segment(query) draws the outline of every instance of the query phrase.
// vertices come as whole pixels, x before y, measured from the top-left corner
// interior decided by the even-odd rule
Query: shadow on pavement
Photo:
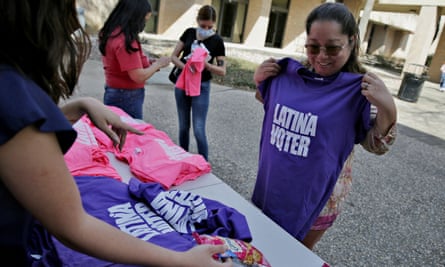
[[[445,140],[434,136],[414,129],[403,125],[401,124],[397,124],[399,135],[405,135],[414,138],[419,141],[428,144],[432,146],[441,147],[439,148],[445,149]]]

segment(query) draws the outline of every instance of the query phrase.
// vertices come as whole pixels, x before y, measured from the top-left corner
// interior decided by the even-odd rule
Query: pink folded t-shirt
[[[136,121],[121,109],[116,107],[109,106],[109,108],[120,116],[121,120],[144,133],[144,135],[139,135],[131,133],[127,134],[126,141],[122,151],[112,145],[112,141],[101,131],[95,127],[91,127],[98,143],[102,150],[113,152],[117,159],[128,163],[130,170],[135,177],[142,181],[153,182],[159,182],[164,188],[169,189],[174,185],[178,185],[188,180],[193,180],[204,174],[211,172],[211,166],[202,155],[189,153],[179,146],[175,144],[165,132],[158,130],[148,123],[141,121]]]
[[[81,119],[72,126],[77,131],[77,138],[66,154],[64,155],[65,161],[70,172],[74,176],[106,176],[121,181],[122,179],[115,168],[111,164],[107,156],[105,151],[100,148],[89,124]]]

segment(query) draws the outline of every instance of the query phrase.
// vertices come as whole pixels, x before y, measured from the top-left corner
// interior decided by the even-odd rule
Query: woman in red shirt
[[[99,48],[102,55],[102,59],[105,75],[105,83],[104,104],[119,107],[134,118],[143,119],[143,105],[145,94],[144,82],[161,68],[166,67],[170,62],[170,57],[162,57],[151,63],[142,50],[138,34],[144,30],[146,21],[150,18],[152,10],[148,0],[121,0],[117,4],[99,32]]]

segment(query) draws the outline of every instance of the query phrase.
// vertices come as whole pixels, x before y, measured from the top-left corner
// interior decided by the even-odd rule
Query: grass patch
[[[253,63],[249,61],[244,60],[235,58],[226,57],[226,75],[224,76],[213,75],[212,82],[222,85],[239,89],[254,90],[257,88],[253,80],[253,75],[255,71],[259,64]]]

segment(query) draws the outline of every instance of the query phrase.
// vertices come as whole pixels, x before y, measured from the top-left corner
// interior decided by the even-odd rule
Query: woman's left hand
[[[144,133],[121,121],[120,117],[97,99],[90,97],[82,97],[71,101],[62,106],[61,109],[64,114],[71,123],[74,123],[78,120],[85,114],[87,114],[96,127],[105,133],[113,142],[114,146],[118,145],[120,150],[123,148],[127,133],[128,132],[134,133],[140,135]]]
[[[106,134],[113,142],[113,146],[118,146],[121,151],[125,143],[126,137],[128,132],[134,133],[139,135],[143,135],[143,132],[140,131],[123,122],[118,115],[109,109],[104,105],[101,102],[100,105],[95,105],[87,110],[87,113],[90,119],[94,124],[98,128]]]
[[[368,100],[372,104],[377,107],[389,107],[394,105],[393,97],[392,96],[383,81],[374,73],[368,72],[363,76],[362,83],[362,93]]]
[[[397,116],[397,111],[395,103],[393,97],[384,83],[376,74],[368,72],[363,76],[362,83],[362,93],[372,105],[374,105],[377,109],[376,121],[374,126],[380,135],[385,136],[392,125],[396,124]]]

